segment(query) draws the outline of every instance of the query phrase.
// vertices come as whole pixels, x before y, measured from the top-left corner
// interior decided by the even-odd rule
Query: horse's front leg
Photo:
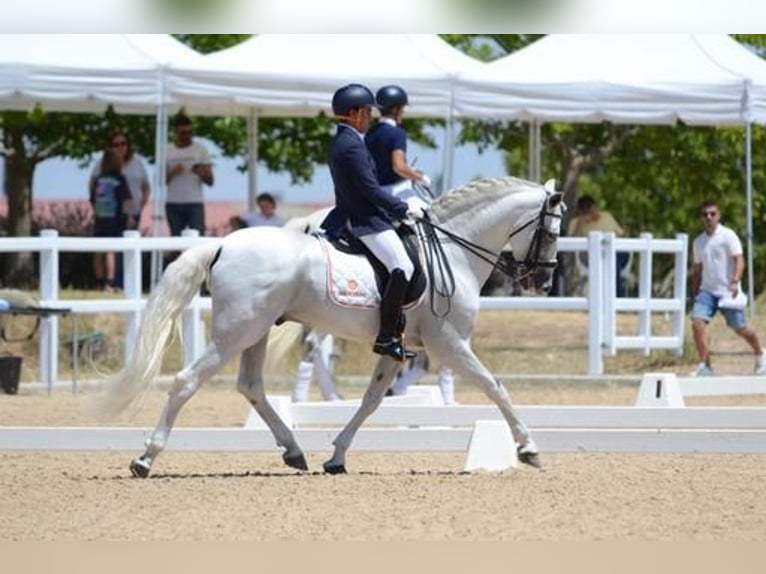
[[[349,422],[334,440],[334,452],[332,458],[324,463],[323,467],[326,472],[332,474],[346,473],[345,462],[345,455],[353,440],[356,433],[364,421],[378,408],[400,365],[391,357],[381,357],[375,368],[369,385],[363,397],[360,407]]]
[[[455,373],[479,386],[492,401],[498,406],[510,428],[514,440],[517,446],[517,452],[519,460],[536,468],[541,468],[541,464],[538,447],[532,439],[528,428],[518,415],[513,407],[508,393],[499,381],[495,379],[489,371],[481,362],[472,350],[468,341],[461,339],[455,334],[455,339],[443,339],[425,341],[427,352],[445,365],[453,369]]]
[[[216,345],[211,343],[203,355],[189,367],[185,368],[177,374],[173,385],[168,394],[168,399],[160,418],[158,424],[146,442],[146,449],[143,455],[134,459],[129,466],[134,477],[146,478],[149,474],[152,465],[156,458],[165,448],[171,431],[180,410],[208,378],[214,374],[227,360],[229,356],[223,356]]]
[[[263,374],[263,368],[267,346],[268,337],[263,337],[259,343],[245,350],[242,354],[237,386],[239,392],[244,395],[271,431],[275,438],[278,445],[284,447],[283,460],[287,466],[301,470],[309,470],[305,457],[292,432],[273,408],[268,402],[265,393]]]

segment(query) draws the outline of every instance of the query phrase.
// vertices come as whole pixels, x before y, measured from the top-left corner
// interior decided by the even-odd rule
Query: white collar
[[[383,123],[396,127],[397,125],[396,121],[392,118],[388,117],[380,117],[378,121],[382,123]]]
[[[339,128],[341,127],[345,127],[349,129],[355,133],[363,142],[364,140],[364,135],[351,125],[346,123],[339,123]]]

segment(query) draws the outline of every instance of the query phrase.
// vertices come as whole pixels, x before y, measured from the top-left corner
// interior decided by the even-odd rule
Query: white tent
[[[550,35],[510,55],[477,69],[461,73],[455,90],[456,106],[461,115],[472,117],[512,118],[526,120],[587,122],[608,121],[626,123],[672,123],[678,120],[691,124],[717,125],[740,124],[763,117],[766,91],[766,64],[756,55],[726,35],[658,34]],[[755,102],[747,95],[751,92],[761,101]],[[747,118],[751,108],[755,116]]]
[[[193,65],[172,65],[168,85],[171,96],[194,114],[244,115],[249,117],[248,149],[249,203],[254,208],[257,153],[257,118],[314,116],[321,112],[331,113],[330,104],[333,92],[339,87],[350,82],[364,83],[374,90],[385,84],[401,84],[409,92],[408,116],[452,118],[452,84],[456,74],[486,65],[470,57],[433,34],[262,34],[233,47],[211,54]],[[449,184],[452,161],[453,124],[449,121],[445,140],[445,176]]]
[[[201,56],[168,35],[74,34],[2,34],[0,38],[0,109],[28,109],[39,103],[48,111],[89,112],[103,111],[110,103],[119,111],[154,114],[162,99],[162,73],[164,66],[172,62],[189,62]]]
[[[746,180],[748,276],[750,300],[753,301],[753,283],[751,122],[766,122],[766,62],[727,35],[664,34],[590,35],[550,35],[483,68],[460,73],[455,90],[455,107],[462,116],[545,121],[589,122],[608,121],[619,123],[648,124],[674,123],[679,120],[696,125],[743,125],[746,129]]]
[[[330,101],[334,90],[345,83],[360,82],[369,85],[373,90],[385,84],[396,83],[406,87],[411,99],[408,114],[420,117],[448,117],[452,112],[451,97],[452,79],[458,74],[484,65],[451,46],[436,35],[417,34],[262,34],[230,48],[205,56],[203,60],[190,65],[172,65],[168,86],[171,94],[193,112],[220,115],[248,115],[254,108],[258,116],[313,116],[322,111],[330,113]]]

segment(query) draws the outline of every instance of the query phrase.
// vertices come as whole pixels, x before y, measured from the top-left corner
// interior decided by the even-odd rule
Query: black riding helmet
[[[337,116],[347,116],[350,110],[370,106],[376,106],[375,99],[372,93],[366,86],[359,84],[350,84],[338,89],[333,96],[332,103],[333,113]]]
[[[408,95],[404,89],[396,85],[386,85],[379,89],[376,95],[376,101],[384,113],[389,110],[396,107],[402,107],[408,104]]]

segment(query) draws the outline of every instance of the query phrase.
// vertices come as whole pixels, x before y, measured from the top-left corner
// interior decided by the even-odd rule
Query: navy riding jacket
[[[377,180],[374,161],[359,133],[351,127],[340,123],[337,132],[331,144],[329,165],[334,184],[336,205],[321,224],[329,236],[338,237],[344,228],[349,227],[354,236],[359,237],[393,228],[392,219],[405,219],[408,208],[407,203],[381,188]]]

